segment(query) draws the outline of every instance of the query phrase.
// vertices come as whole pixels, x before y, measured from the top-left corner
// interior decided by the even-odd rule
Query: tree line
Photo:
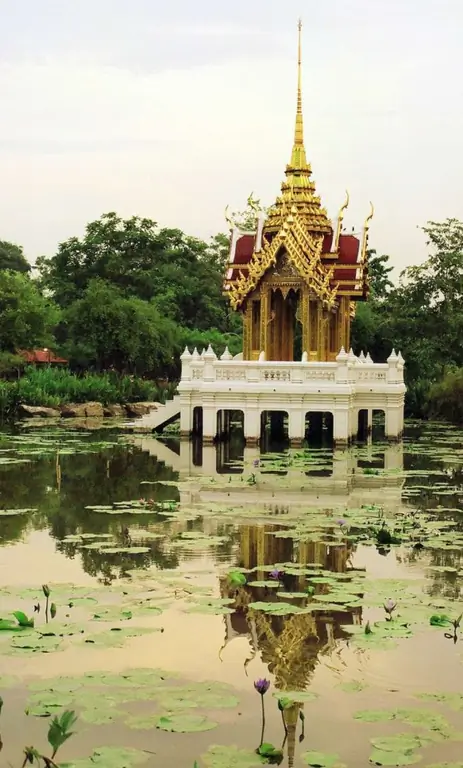
[[[56,254],[39,258],[33,271],[20,246],[0,240],[0,371],[6,374],[19,365],[18,350],[48,347],[68,359],[74,371],[112,372],[150,378],[179,377],[179,356],[185,345],[201,348],[210,343],[219,351],[227,345],[234,355],[241,350],[241,318],[230,309],[222,291],[224,270],[228,255],[228,237],[220,233],[206,242],[176,229],[161,228],[152,220],[135,216],[126,220],[109,212],[87,226],[83,238],[72,237],[59,245]],[[395,283],[391,278],[390,256],[369,252],[370,297],[366,303],[359,303],[353,326],[352,341],[354,352],[368,351],[376,362],[385,362],[393,347],[402,352],[406,362],[407,414],[416,417],[437,416],[463,421],[463,222],[450,218],[443,222],[429,222],[423,229],[429,255],[422,265],[406,268]]]

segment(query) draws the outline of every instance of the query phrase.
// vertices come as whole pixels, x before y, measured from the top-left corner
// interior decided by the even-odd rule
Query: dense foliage
[[[87,373],[78,375],[66,369],[28,366],[20,378],[0,381],[0,417],[4,418],[14,414],[21,402],[34,406],[56,407],[72,403],[99,402],[105,405],[118,403],[122,404],[140,401],[158,402],[164,400],[165,388],[157,385],[154,381],[131,376],[123,376],[115,372],[106,372],[98,374]]]
[[[185,344],[202,348],[211,342],[219,354],[227,344],[234,355],[241,350],[241,322],[238,315],[230,311],[221,290],[228,245],[226,235],[218,234],[207,243],[175,229],[162,229],[149,219],[134,217],[124,220],[112,212],[89,224],[82,239],[74,237],[60,244],[56,254],[37,260],[38,278],[32,279],[21,247],[0,241],[0,373],[19,364],[15,355],[18,349],[49,346],[69,359],[73,371],[113,372],[153,378],[167,376],[174,380],[179,372],[179,355]],[[352,343],[355,351],[368,350],[375,361],[383,362],[395,346],[406,359],[407,414],[421,417],[430,415],[461,420],[461,382],[463,378],[463,223],[451,218],[441,223],[431,222],[423,228],[430,254],[424,264],[407,268],[394,285],[388,256],[369,252],[370,300],[359,305],[353,327]],[[254,214],[250,209],[239,215],[244,223]]]

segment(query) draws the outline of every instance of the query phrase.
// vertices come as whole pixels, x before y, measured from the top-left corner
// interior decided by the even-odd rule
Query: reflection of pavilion
[[[298,504],[298,500],[308,502],[307,493],[314,491],[322,501],[325,495],[344,495],[347,491],[354,502],[369,500],[376,503],[378,488],[389,500],[400,502],[401,492],[404,481],[402,473],[403,465],[403,443],[387,444],[378,453],[378,446],[367,446],[359,459],[354,449],[336,450],[328,457],[325,471],[318,471],[316,466],[304,465],[300,462],[291,463],[277,474],[264,472],[265,455],[261,454],[258,448],[235,446],[225,442],[213,447],[183,441],[175,445],[176,451],[152,436],[137,440],[141,448],[173,468],[179,474],[180,480],[193,477],[198,480],[194,491],[199,491],[202,499],[209,499],[212,493],[215,500],[220,501],[220,492],[225,493],[229,502],[231,494],[234,501],[261,500],[267,491],[274,500],[284,499]],[[364,474],[364,467],[370,465],[379,470],[379,474]],[[247,482],[254,474],[256,483],[251,485]]]
[[[339,613],[333,611],[275,616],[248,607],[253,601],[285,601],[283,592],[280,599],[274,589],[269,597],[264,588],[246,587],[231,587],[225,576],[221,581],[221,597],[234,597],[236,609],[233,614],[225,616],[225,640],[221,650],[222,659],[227,645],[238,637],[248,636],[252,650],[251,657],[245,662],[246,667],[260,653],[262,660],[274,676],[277,689],[281,691],[304,691],[309,684],[319,660],[319,656],[331,653],[335,649],[336,641],[347,637],[340,624],[361,623],[360,609]],[[282,539],[272,535],[272,526],[259,526],[251,525],[241,527],[241,567],[248,569],[288,562],[296,564],[318,563],[325,569],[338,573],[347,572],[350,553],[347,543],[333,547],[321,542],[294,543],[292,539]],[[301,704],[296,704],[284,712],[288,727],[288,766],[293,766],[296,741],[296,731]],[[306,576],[290,575],[285,578],[284,591],[301,592],[307,585]],[[303,607],[308,598],[292,598],[290,603]],[[265,572],[255,571],[255,580],[265,579]],[[327,589],[322,585],[318,585],[319,590]]]

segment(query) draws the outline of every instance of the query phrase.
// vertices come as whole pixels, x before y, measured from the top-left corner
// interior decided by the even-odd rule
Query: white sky
[[[303,95],[306,146],[319,192],[333,219],[348,187],[352,201],[345,224],[361,228],[372,200],[376,209],[369,243],[379,251],[388,253],[399,269],[426,257],[424,237],[418,228],[429,219],[463,218],[463,152],[462,53],[463,3],[459,0],[277,0],[168,0],[0,0],[2,44],[0,51],[0,238],[22,243],[31,261],[41,254],[53,254],[59,241],[82,233],[86,223],[113,209],[123,216],[138,214],[202,237],[225,230],[224,207],[242,208],[251,190],[266,205],[274,201],[290,154],[295,108],[297,17],[303,17]]]

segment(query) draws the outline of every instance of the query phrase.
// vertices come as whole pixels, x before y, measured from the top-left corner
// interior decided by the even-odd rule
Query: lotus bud
[[[388,598],[385,602],[384,604],[384,608],[386,612],[390,617],[398,604],[391,598]]]
[[[259,679],[254,682],[254,687],[257,692],[261,695],[263,696],[268,690],[270,686],[270,681],[264,678],[265,679]]]
[[[43,595],[44,593],[45,598],[49,598],[50,596],[50,590],[48,585],[44,584],[43,586],[42,584]]]

